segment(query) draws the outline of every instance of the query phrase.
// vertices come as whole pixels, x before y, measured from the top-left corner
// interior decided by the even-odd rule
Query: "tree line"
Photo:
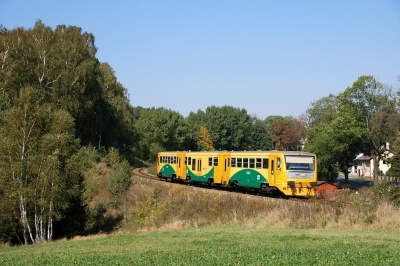
[[[305,138],[306,130],[305,124],[306,122],[299,118],[276,116],[271,116],[263,120],[248,114],[246,110],[229,106],[215,107],[217,106],[209,106],[205,111],[199,110],[196,113],[192,112],[185,118],[176,111],[160,108],[150,108],[143,111],[135,124],[140,138],[137,153],[140,157],[155,160],[157,153],[162,150],[186,150],[201,151],[206,150],[210,151],[217,150],[270,150],[274,149],[285,150],[299,150]]]

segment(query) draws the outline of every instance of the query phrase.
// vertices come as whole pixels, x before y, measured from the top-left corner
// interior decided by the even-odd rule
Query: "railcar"
[[[262,191],[270,193],[280,193],[288,196],[311,197],[315,196],[317,181],[317,159],[315,154],[303,152],[277,151],[225,151],[203,152],[192,152],[162,152],[158,154],[157,167],[157,174],[159,178],[184,181],[185,182],[196,182],[207,183],[214,186],[219,186],[234,187],[240,189],[249,189],[257,191]]]

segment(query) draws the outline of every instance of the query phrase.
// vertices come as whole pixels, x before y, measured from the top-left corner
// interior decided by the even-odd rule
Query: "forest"
[[[230,106],[210,106],[184,117],[176,111],[160,107],[140,108],[140,99],[134,99],[138,106],[131,106],[127,89],[119,83],[111,66],[98,60],[96,56],[95,36],[75,26],[58,25],[54,30],[38,20],[32,29],[17,28],[10,30],[0,25],[0,206],[0,241],[21,244],[39,243],[87,233],[96,226],[96,218],[104,212],[104,205],[89,206],[87,200],[90,188],[86,179],[100,161],[109,167],[107,190],[115,197],[112,204],[117,205],[123,193],[130,185],[131,168],[139,161],[153,163],[158,152],[166,150],[301,150],[316,153],[318,158],[319,179],[334,180],[341,171],[347,176],[357,154],[364,153],[373,157],[375,163],[386,158],[392,167],[387,174],[400,177],[400,160],[397,155],[400,148],[400,134],[399,91],[397,86],[382,84],[370,75],[356,77],[355,82],[338,95],[329,95],[311,103],[306,112],[298,117],[273,115],[263,119],[248,114],[246,110]],[[380,170],[376,166],[373,176],[376,182]],[[389,159],[385,157],[388,151],[396,155]],[[390,142],[390,151],[385,144]]]

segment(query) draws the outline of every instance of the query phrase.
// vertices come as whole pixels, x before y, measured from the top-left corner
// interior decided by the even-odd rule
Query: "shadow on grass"
[[[91,235],[101,233],[110,233],[116,230],[118,226],[121,222],[123,219],[123,215],[120,215],[116,217],[104,217],[104,218],[100,220],[95,222],[91,227],[86,230],[85,235]]]

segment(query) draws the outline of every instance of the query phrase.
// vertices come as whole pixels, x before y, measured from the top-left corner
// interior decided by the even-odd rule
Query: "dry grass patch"
[[[131,233],[158,230],[174,230],[178,228],[200,227],[218,225],[233,225],[276,228],[323,228],[341,229],[350,228],[359,230],[364,229],[397,229],[400,225],[400,209],[384,197],[377,197],[371,189],[360,189],[357,194],[353,191],[346,189],[337,192],[330,198],[315,202],[304,200],[295,201],[253,196],[199,188],[191,186],[152,181],[141,177],[133,176],[131,188],[123,195],[118,206],[114,208],[107,208],[106,217],[120,217],[114,225],[114,230]],[[103,196],[98,195],[92,198],[107,201],[105,192]]]

